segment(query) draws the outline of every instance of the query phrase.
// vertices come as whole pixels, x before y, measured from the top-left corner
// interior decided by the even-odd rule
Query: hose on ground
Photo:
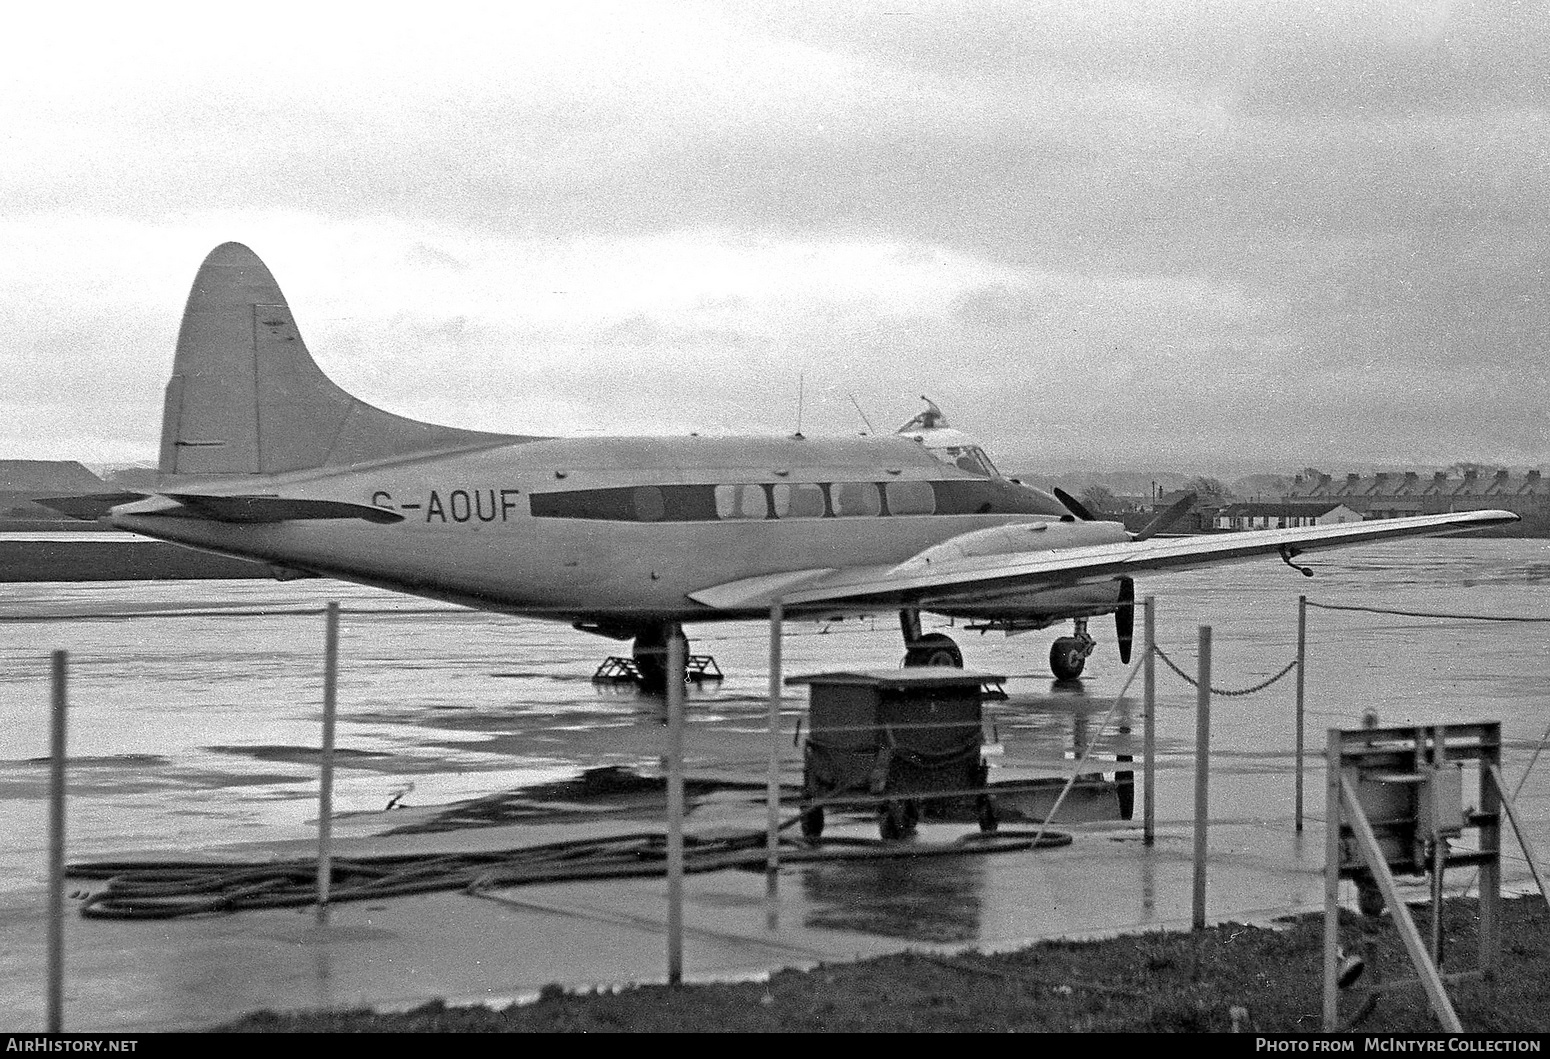
[[[376,899],[451,890],[477,891],[538,883],[665,876],[668,846],[664,834],[652,832],[553,843],[494,852],[419,855],[411,854],[331,859],[329,902]],[[298,859],[278,862],[108,861],[71,864],[65,872],[71,878],[105,880],[107,885],[84,898],[80,913],[87,919],[162,919],[246,910],[303,907],[317,903],[317,860]],[[998,853],[1068,845],[1073,837],[1061,831],[1004,830],[988,834],[972,833],[954,842],[887,842],[873,839],[837,837],[813,843],[780,838],[778,855],[781,863]],[[768,857],[765,832],[753,831],[713,839],[684,836],[684,869],[687,874],[733,868],[762,869]]]

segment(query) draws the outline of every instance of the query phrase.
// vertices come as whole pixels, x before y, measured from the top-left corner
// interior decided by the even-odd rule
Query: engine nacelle
[[[1016,523],[968,532],[927,548],[895,567],[893,573],[919,572],[944,566],[958,565],[977,559],[1011,554],[1034,553],[1122,542],[1130,539],[1122,523],[1093,521],[1080,522],[1042,519],[1035,521]]]
[[[1094,617],[1114,612],[1123,602],[1120,580],[1038,591],[1011,591],[993,596],[982,595],[959,602],[950,598],[926,602],[921,608],[941,615],[986,623],[1010,632],[1041,629],[1069,619]]]

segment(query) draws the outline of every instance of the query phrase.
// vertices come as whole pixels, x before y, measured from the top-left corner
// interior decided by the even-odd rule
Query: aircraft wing
[[[1288,557],[1318,549],[1342,547],[1400,537],[1464,532],[1518,521],[1519,516],[1504,510],[1485,510],[1294,528],[1169,537],[961,558],[953,561],[797,571],[746,579],[709,587],[689,594],[693,601],[721,610],[765,609],[779,602],[788,607],[841,603],[874,606],[919,606],[994,597],[1006,593],[1059,587],[1149,572],[1178,570],[1240,561],[1283,552]]]

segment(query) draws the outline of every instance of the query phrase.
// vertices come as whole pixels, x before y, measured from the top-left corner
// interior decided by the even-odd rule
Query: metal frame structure
[[[1500,770],[1500,722],[1328,730],[1325,895],[1325,947],[1323,964],[1324,1030],[1337,1030],[1339,985],[1338,902],[1340,879],[1355,880],[1359,886],[1377,889],[1389,909],[1433,1011],[1445,1030],[1461,1033],[1462,1027],[1443,984],[1441,906],[1443,874],[1448,867],[1477,867],[1479,874],[1478,967],[1446,978],[1494,977],[1499,948],[1501,818],[1505,811],[1547,903],[1550,898],[1527,837],[1523,834]],[[1431,937],[1424,941],[1395,881],[1395,872],[1429,876],[1431,896]],[[1472,765],[1478,772],[1478,807],[1463,808],[1463,768]],[[1473,848],[1454,848],[1450,840],[1464,837],[1466,831],[1474,831]]]

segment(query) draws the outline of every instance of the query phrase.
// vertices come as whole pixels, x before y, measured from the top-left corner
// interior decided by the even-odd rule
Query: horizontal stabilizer
[[[0,584],[22,583],[255,579],[264,580],[309,577],[309,573],[281,568],[270,564],[220,555],[127,533],[96,531],[29,533],[0,532]]]
[[[182,505],[183,511],[175,509],[155,512],[159,516],[200,518],[229,523],[273,523],[296,520],[343,519],[362,519],[375,523],[388,524],[403,521],[403,515],[374,506],[337,501],[254,495],[216,495],[169,493],[165,495]]]
[[[97,493],[74,496],[43,498],[38,498],[34,502],[80,520],[94,521],[106,515],[116,506],[146,499],[148,494],[132,492]]]

